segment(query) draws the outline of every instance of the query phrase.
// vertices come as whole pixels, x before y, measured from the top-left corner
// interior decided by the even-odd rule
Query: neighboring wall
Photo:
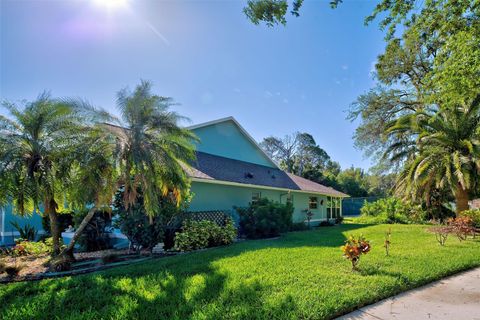
[[[246,207],[252,201],[252,193],[256,192],[260,192],[262,198],[267,198],[274,201],[282,203],[286,203],[287,197],[287,193],[284,191],[271,190],[259,188],[249,187],[233,186],[193,181],[191,189],[194,195],[188,211],[224,210],[234,214],[233,207]],[[318,199],[318,208],[310,210],[314,213],[312,220],[323,220],[327,218],[326,209],[327,201],[326,196],[318,196],[320,195],[292,192],[294,209],[293,222],[303,222],[305,219],[305,212],[301,212],[308,208],[309,196],[316,196]],[[323,205],[320,204],[323,199]]]
[[[4,207],[0,207],[0,245],[10,245],[14,243],[14,239],[19,237],[19,234],[11,224],[11,222],[17,221],[21,227],[27,224],[34,227],[40,234],[43,233],[42,218],[39,214],[35,213],[22,217],[14,214],[11,205]]]

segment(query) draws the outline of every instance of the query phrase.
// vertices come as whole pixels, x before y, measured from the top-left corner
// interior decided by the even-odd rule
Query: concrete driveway
[[[473,270],[461,273],[413,290],[405,292],[396,296],[381,301],[372,305],[367,306],[337,319],[363,319],[368,320],[391,319],[412,319],[416,320],[427,319],[433,319],[464,320],[471,319],[480,320],[480,267]]]

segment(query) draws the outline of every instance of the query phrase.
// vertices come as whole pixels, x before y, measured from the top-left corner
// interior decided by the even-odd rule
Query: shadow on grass
[[[228,275],[221,272],[216,268],[214,262],[220,259],[237,256],[243,253],[268,248],[321,247],[339,247],[345,242],[345,236],[366,225],[349,224],[332,227],[319,228],[311,231],[289,233],[276,240],[258,240],[242,242],[231,246],[151,261],[92,274],[33,282],[18,283],[0,287],[0,303],[2,311],[1,319],[90,319],[94,318],[175,319],[197,318],[217,319],[232,315],[236,318],[260,319],[269,318],[289,318],[302,312],[289,294],[274,302],[265,300],[264,295],[273,289],[258,281],[246,281],[228,282]],[[369,272],[382,272],[378,270]]]
[[[195,317],[210,319],[225,318],[227,312],[237,318],[259,319],[264,318],[284,318],[296,313],[297,307],[291,296],[287,296],[273,305],[265,303],[262,294],[270,290],[257,281],[249,283],[243,282],[235,286],[226,286],[227,276],[208,266],[210,261],[205,261],[192,272],[185,272],[185,268],[166,268],[158,271],[151,265],[147,268],[126,273],[106,276],[101,274],[56,280],[49,280],[32,283],[19,283],[3,288],[0,292],[0,303],[2,307],[2,319],[108,319],[112,318],[131,319],[185,319]]]

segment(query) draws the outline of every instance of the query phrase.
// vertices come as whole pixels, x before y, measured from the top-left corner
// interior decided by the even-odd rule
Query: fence
[[[382,197],[358,197],[356,198],[344,198],[342,201],[342,212],[343,216],[355,216],[360,215],[360,211],[363,206],[365,202],[373,202],[381,198]]]

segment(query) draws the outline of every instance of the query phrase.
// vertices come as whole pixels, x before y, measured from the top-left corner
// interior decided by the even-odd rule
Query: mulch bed
[[[149,251],[143,250],[139,254],[131,252],[127,249],[117,250],[116,249],[105,250],[92,252],[75,253],[74,255],[77,261],[72,264],[71,270],[60,272],[50,272],[48,269],[48,263],[50,259],[49,255],[33,256],[23,256],[15,258],[8,256],[1,257],[0,261],[4,262],[7,266],[23,266],[17,277],[11,277],[4,273],[0,274],[0,284],[5,283],[25,281],[39,280],[43,279],[78,275],[107,269],[119,266],[123,266],[143,261],[174,255],[176,253],[165,253],[152,255]],[[102,258],[113,254],[115,257],[112,261],[104,262]]]

